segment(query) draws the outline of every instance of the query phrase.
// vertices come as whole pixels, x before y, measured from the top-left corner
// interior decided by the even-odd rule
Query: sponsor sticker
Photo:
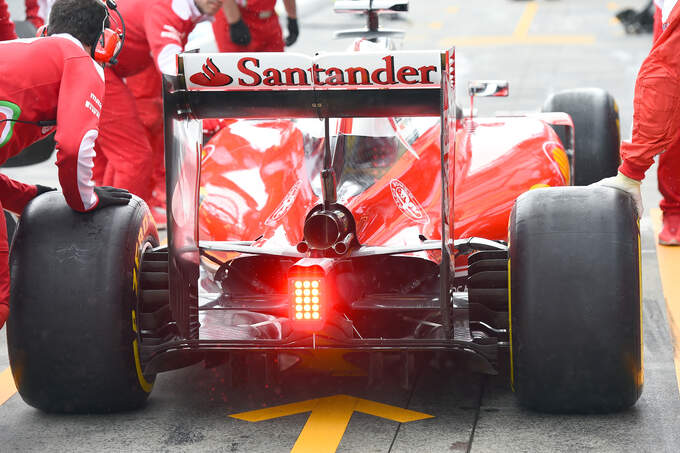
[[[411,192],[402,182],[397,179],[392,179],[390,184],[391,193],[398,208],[408,217],[417,223],[425,224],[429,222],[429,217],[413,194]]]
[[[214,87],[229,85],[233,80],[229,75],[222,73],[212,60],[212,58],[207,58],[205,63],[202,67],[202,72],[196,73],[190,76],[190,81],[196,85]]]
[[[100,118],[100,112],[102,105],[101,101],[92,93],[90,93],[90,98],[85,100],[85,106],[92,114],[98,118]]]
[[[265,224],[267,226],[273,227],[277,225],[278,221],[289,211],[293,204],[299,192],[302,185],[302,181],[298,180],[291,188],[286,195],[283,200],[272,214],[266,219]]]
[[[319,89],[375,89],[398,88],[439,88],[441,80],[441,57],[439,51],[394,51],[396,52],[350,53],[330,53],[312,58],[302,54],[288,53],[236,53],[214,54],[182,54],[188,89],[201,90],[221,89],[236,90]]]

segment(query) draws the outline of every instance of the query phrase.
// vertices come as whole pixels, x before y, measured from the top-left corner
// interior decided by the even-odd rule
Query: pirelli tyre
[[[143,376],[139,354],[139,338],[137,325],[138,283],[140,257],[145,249],[158,244],[157,231],[146,204],[134,196],[127,206],[114,206],[83,214],[69,209],[61,193],[51,192],[35,199],[26,207],[18,226],[10,256],[11,276],[10,316],[7,329],[9,358],[17,389],[26,403],[45,412],[82,413],[105,413],[132,409],[143,405],[151,391],[155,376]]]
[[[536,410],[557,413],[603,413],[621,410],[633,405],[640,396],[643,386],[639,231],[633,199],[621,190],[603,187],[559,187],[529,191],[518,198],[511,214],[509,229],[509,308],[510,314],[511,376],[514,390],[521,404]]]
[[[619,150],[620,146],[620,127],[618,107],[613,97],[603,89],[597,88],[582,88],[564,91],[551,95],[544,103],[542,111],[547,112],[564,112],[569,114],[573,120],[575,140],[574,147],[574,155],[572,161],[572,184],[580,186],[587,185],[607,177],[616,175],[620,160]],[[565,146],[568,140],[566,128],[556,126],[555,128]]]

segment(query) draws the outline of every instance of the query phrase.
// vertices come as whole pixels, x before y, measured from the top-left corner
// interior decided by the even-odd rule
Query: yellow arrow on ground
[[[231,417],[250,422],[257,422],[307,412],[311,413],[294,446],[290,453],[316,453],[335,452],[341,440],[352,415],[356,411],[402,423],[410,422],[434,417],[426,414],[347,395],[336,395],[332,396],[314,399],[231,415]]]
[[[4,404],[7,400],[13,396],[17,391],[12,375],[11,369],[9,367],[0,373],[0,405]]]

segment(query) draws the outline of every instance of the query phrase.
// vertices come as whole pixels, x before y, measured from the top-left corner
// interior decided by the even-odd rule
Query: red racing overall
[[[0,42],[0,73],[4,77],[0,86],[0,120],[18,120],[32,122],[56,120],[58,125],[56,133],[58,178],[66,200],[70,207],[81,212],[91,210],[97,206],[98,201],[91,178],[92,160],[94,156],[94,143],[98,134],[98,124],[104,92],[103,71],[85,51],[81,43],[67,33],[48,37]],[[9,121],[1,121],[0,126],[0,164],[51,132],[55,128]],[[0,211],[4,208],[20,214],[24,207],[37,193],[37,186],[20,183],[0,174]],[[5,323],[8,313],[9,289],[8,248],[4,217],[0,225],[0,327]]]
[[[662,11],[664,0],[654,0],[655,10],[653,18],[653,43],[659,37],[662,31]]]
[[[8,7],[5,0],[0,0],[0,41],[16,39],[16,37],[14,25],[10,18]]]
[[[154,168],[163,166],[162,115],[160,73],[176,74],[176,55],[183,51],[188,35],[199,21],[208,19],[200,13],[193,0],[119,0],[118,9],[126,23],[126,39],[117,64],[106,68],[106,101],[101,118],[100,135],[97,141],[97,148],[103,154],[95,159],[95,180],[98,184],[125,188],[149,202],[153,187],[152,175]]]
[[[648,56],[643,62],[637,78],[635,89],[632,140],[622,142],[621,151],[623,162],[618,170],[625,175],[636,180],[642,180],[647,169],[652,165],[654,156],[660,153],[658,179],[659,189],[664,198],[661,203],[661,207],[665,214],[672,213],[680,213],[680,108],[680,29],[680,7],[676,4],[667,20],[663,31],[656,40]]]
[[[284,44],[281,27],[275,9],[276,0],[237,0],[242,19],[250,31],[251,41],[247,46],[240,46],[232,42],[230,38],[229,25],[222,9],[216,14],[213,29],[219,52],[284,52]]]

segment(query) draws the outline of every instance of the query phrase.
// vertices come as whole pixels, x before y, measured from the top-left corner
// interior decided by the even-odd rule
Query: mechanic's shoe
[[[167,229],[167,219],[165,207],[155,206],[150,208],[151,213],[158,231]]]
[[[680,245],[680,213],[676,213],[672,214],[663,214],[663,227],[661,233],[659,234],[658,241],[660,245],[676,246]]]

